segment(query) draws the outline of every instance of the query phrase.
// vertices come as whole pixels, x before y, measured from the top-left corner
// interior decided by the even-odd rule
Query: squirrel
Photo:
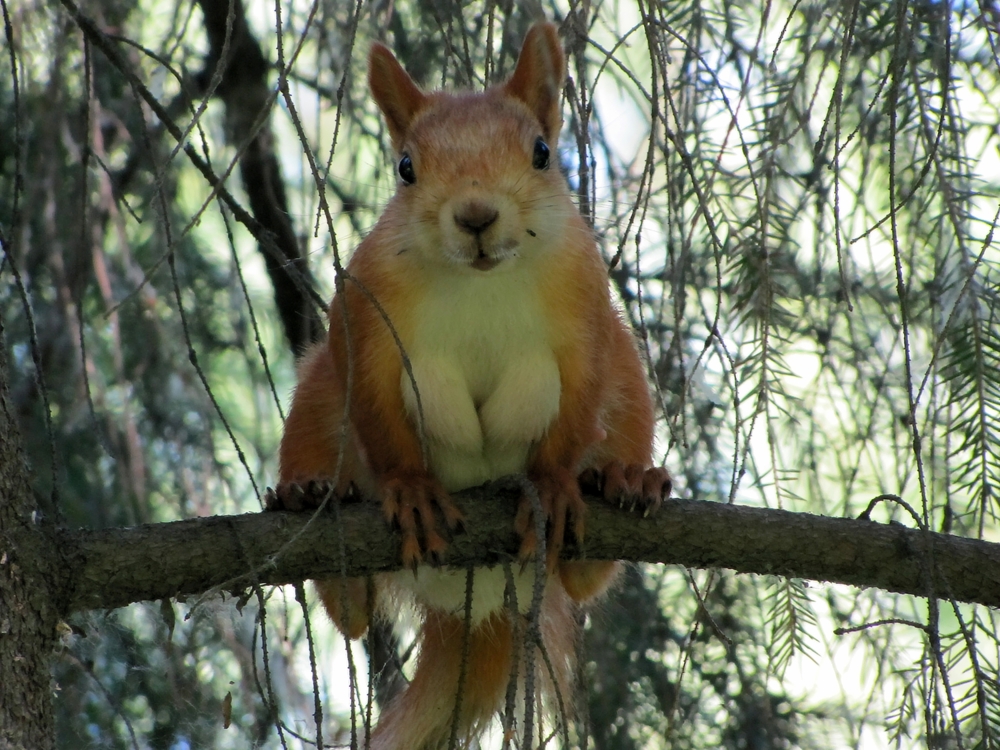
[[[530,27],[511,78],[482,92],[423,92],[385,46],[375,43],[370,50],[368,84],[386,123],[396,157],[397,189],[373,229],[352,254],[329,309],[329,337],[304,354],[279,453],[279,484],[267,501],[268,509],[301,510],[313,494],[303,488],[314,482],[380,499],[385,517],[401,531],[404,571],[362,579],[317,581],[317,590],[334,623],[349,638],[361,637],[374,613],[372,599],[403,588],[411,593],[423,617],[416,670],[410,685],[384,708],[369,740],[372,750],[430,749],[445,746],[453,730],[467,744],[501,708],[515,661],[515,641],[531,602],[535,564],[513,566],[519,616],[505,602],[506,573],[502,567],[475,570],[470,632],[466,633],[466,572],[420,563],[441,559],[446,547],[439,521],[456,530],[464,519],[449,494],[510,474],[526,474],[536,491],[521,498],[515,523],[522,540],[521,559],[530,560],[541,547],[533,529],[536,502],[546,514],[547,575],[539,620],[547,667],[539,669],[544,689],[570,705],[579,605],[600,596],[616,578],[620,562],[558,559],[566,531],[583,540],[585,507],[578,479],[586,473],[607,500],[653,512],[670,490],[670,475],[652,464],[654,412],[645,370],[633,336],[611,300],[607,267],[556,163],[566,60],[554,24],[540,23]]]

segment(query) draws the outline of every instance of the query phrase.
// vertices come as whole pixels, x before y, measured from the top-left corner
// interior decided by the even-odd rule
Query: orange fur
[[[450,737],[465,638],[470,650],[456,732],[467,742],[500,708],[513,665],[513,625],[527,620],[502,608],[502,577],[495,571],[476,571],[472,627],[468,635],[454,575],[417,565],[427,555],[440,556],[445,547],[436,516],[455,526],[461,518],[447,493],[511,472],[527,472],[549,523],[549,563],[540,621],[544,650],[553,669],[539,668],[540,682],[569,709],[578,604],[604,593],[618,572],[617,562],[557,560],[566,525],[582,540],[585,510],[576,476],[586,468],[604,472],[606,492],[657,501],[670,482],[664,471],[652,468],[653,412],[644,370],[631,333],[611,304],[606,267],[555,163],[565,62],[554,25],[540,23],[530,29],[511,80],[481,93],[422,93],[385,47],[375,44],[369,58],[369,85],[386,121],[396,154],[408,161],[398,190],[375,227],[350,258],[342,289],[330,305],[330,338],[305,356],[280,452],[280,487],[313,479],[335,480],[341,492],[351,483],[381,499],[386,516],[403,530],[403,558],[417,573],[375,578],[376,594],[394,587],[411,588],[425,616],[413,683],[384,710],[370,743],[375,750],[438,748]],[[373,607],[365,580],[319,582],[320,594],[335,623],[352,638],[364,633]],[[532,503],[526,496],[517,515],[525,557],[536,551]],[[525,613],[531,582],[522,571],[517,581],[520,612]],[[546,143],[553,166],[544,165]]]

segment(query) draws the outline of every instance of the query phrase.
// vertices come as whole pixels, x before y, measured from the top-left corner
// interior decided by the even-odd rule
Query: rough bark
[[[59,577],[64,571],[53,542],[51,521],[42,513],[30,488],[19,432],[10,405],[4,348],[0,344],[0,750],[43,750],[54,746],[54,728],[49,665],[60,610]],[[0,341],[3,329],[0,321]]]
[[[652,518],[642,518],[594,500],[589,503],[585,548],[569,546],[567,556],[677,564],[692,567],[722,567],[745,573],[771,574],[871,587],[920,596],[927,595],[1000,606],[1000,545],[889,524],[704,502],[671,500]],[[387,527],[375,503],[361,502],[341,506],[339,527],[333,513],[269,513],[199,519],[122,529],[62,532],[61,545],[74,553],[69,609],[118,607],[137,600],[198,594],[215,587],[240,592],[253,583],[277,584],[338,574],[358,575],[399,568],[399,538]],[[455,499],[466,515],[466,529],[454,535],[445,560],[450,566],[491,565],[514,559],[519,545],[512,527],[518,489],[502,482],[461,493]],[[341,533],[345,555],[340,557]]]

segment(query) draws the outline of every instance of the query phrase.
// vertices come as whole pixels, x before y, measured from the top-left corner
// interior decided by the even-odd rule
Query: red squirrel
[[[439,519],[454,529],[462,519],[449,494],[514,472],[528,475],[547,518],[547,574],[539,622],[548,666],[539,670],[543,685],[570,706],[578,605],[604,593],[620,567],[612,561],[559,561],[558,555],[566,529],[582,540],[585,510],[577,477],[586,471],[597,477],[605,499],[654,510],[671,487],[666,470],[652,466],[654,414],[644,369],[634,338],[612,303],[607,270],[592,233],[575,206],[556,161],[566,60],[554,24],[540,23],[529,29],[511,79],[483,92],[423,92],[384,45],[374,44],[369,55],[369,88],[386,121],[397,160],[397,189],[374,228],[353,253],[329,310],[330,337],[304,355],[281,447],[279,485],[268,507],[301,509],[306,482],[336,480],[336,490],[380,498],[386,517],[401,531],[404,572],[375,576],[376,595],[403,588],[411,593],[424,617],[416,670],[410,685],[384,709],[369,742],[374,750],[430,749],[447,744],[455,722],[463,747],[502,706],[513,664],[515,618],[504,604],[505,571],[500,567],[475,571],[470,633],[465,634],[466,572],[421,564],[427,556],[440,559],[446,547]],[[362,636],[372,615],[367,580],[317,581],[317,589],[332,619],[349,638]],[[522,560],[532,557],[541,544],[534,534],[533,501],[526,493],[515,521],[522,538]],[[523,614],[531,602],[535,565],[514,565],[517,601]],[[455,705],[466,639],[469,651],[459,711]]]

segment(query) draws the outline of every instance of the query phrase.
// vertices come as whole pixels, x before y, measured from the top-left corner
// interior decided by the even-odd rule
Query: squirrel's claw
[[[273,510],[274,506],[277,502],[277,496],[274,489],[269,486],[266,488],[262,499],[265,510]]]
[[[640,511],[643,517],[653,514],[658,510],[664,498],[669,496],[672,484],[669,473],[662,467],[645,468],[639,464],[626,464],[617,460],[607,463],[600,474],[598,483],[599,493],[605,501],[622,508],[626,508],[631,511]],[[580,481],[584,481],[583,474]]]
[[[643,496],[645,504],[644,516],[650,515],[656,512],[662,504],[663,500],[669,497],[672,487],[672,479],[666,469],[662,467],[654,467],[645,471],[643,477]]]
[[[402,558],[404,566],[415,569],[426,553],[437,563],[441,562],[448,544],[438,532],[436,515],[439,511],[450,530],[456,530],[465,521],[463,516],[439,482],[429,475],[394,476],[383,483],[382,506],[387,522],[398,528],[402,536]]]
[[[571,527],[575,540],[582,543],[584,535],[585,506],[577,479],[568,470],[558,469],[537,476],[532,480],[537,493],[539,504],[546,521],[546,563],[549,570],[554,569],[564,545],[567,527]],[[515,521],[515,529],[522,539],[519,556],[523,563],[537,555],[539,543],[535,527],[535,509],[533,499],[526,493],[521,496]]]
[[[303,484],[297,481],[281,482],[273,489],[268,487],[263,499],[265,511],[290,511],[297,512],[319,508],[328,497],[334,497],[336,493],[335,485],[329,480],[325,479],[310,479]],[[339,498],[343,501],[351,498],[350,493],[345,493]]]

